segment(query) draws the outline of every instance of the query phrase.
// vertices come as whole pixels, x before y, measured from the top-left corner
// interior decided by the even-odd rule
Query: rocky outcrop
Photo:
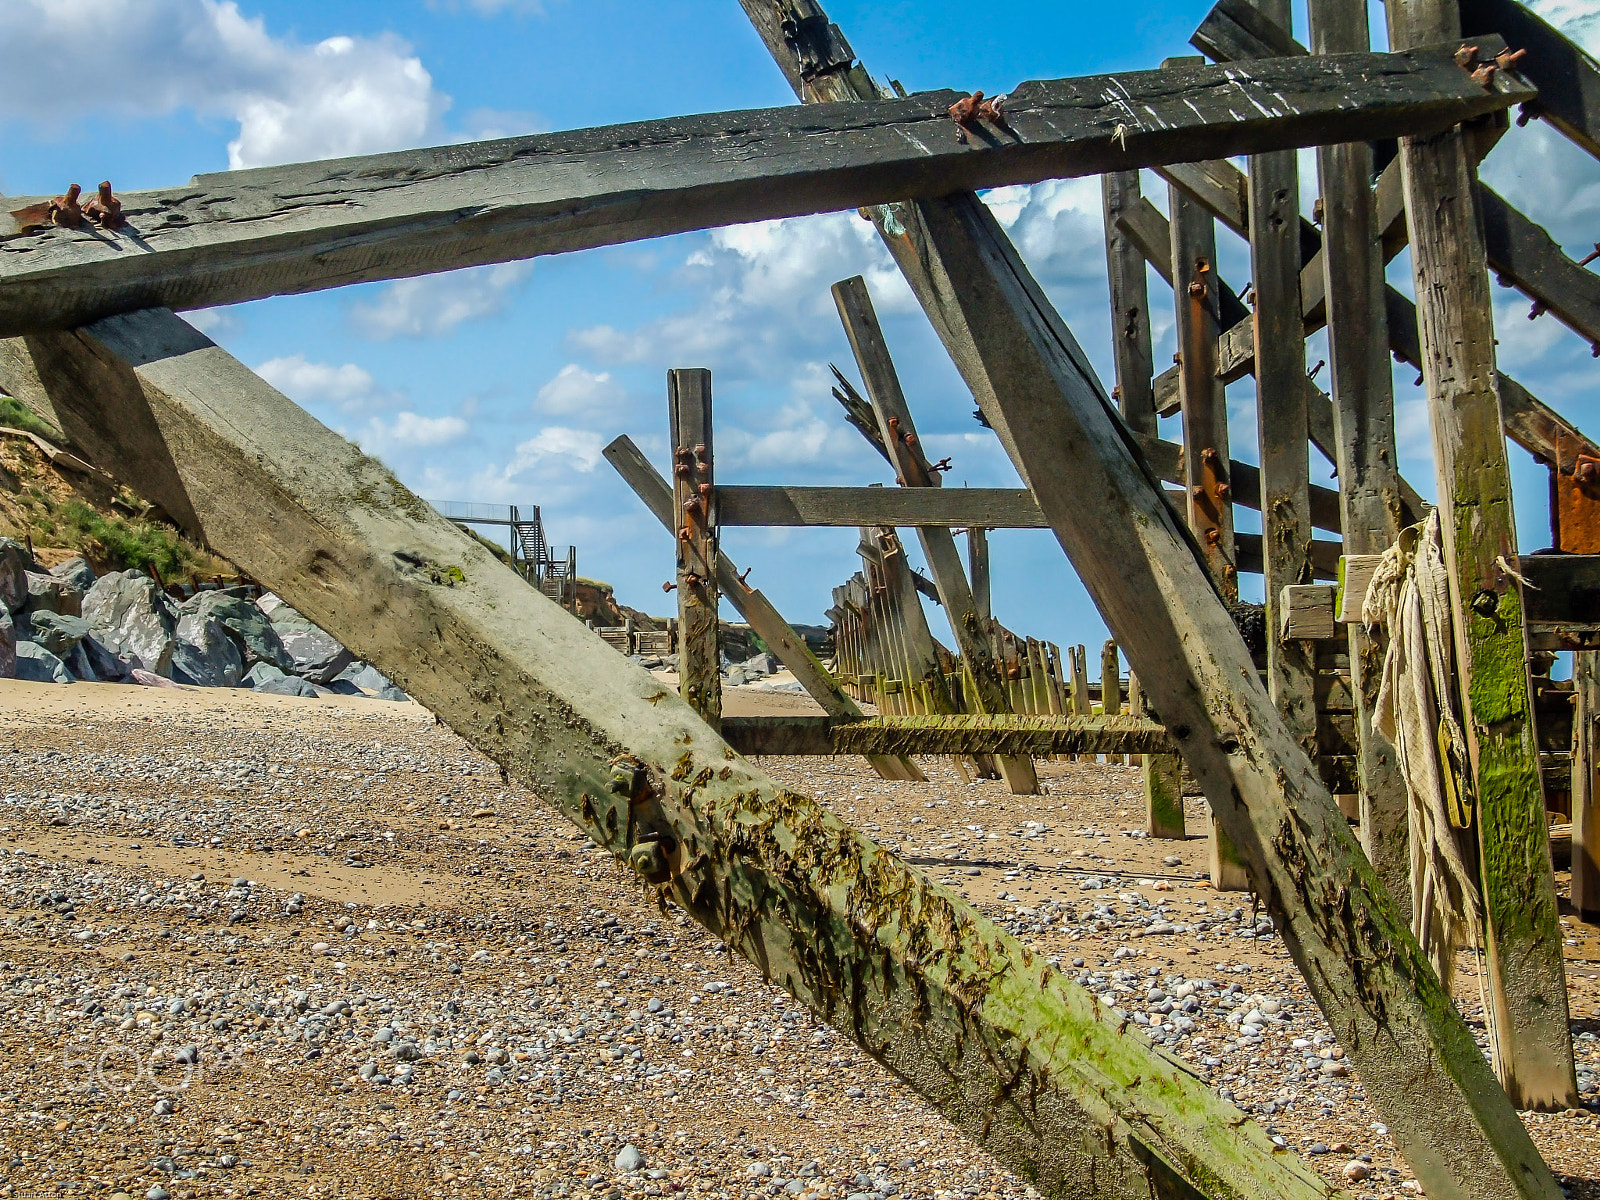
[[[203,591],[186,600],[180,607],[180,616],[216,620],[236,643],[246,669],[258,663],[268,663],[286,673],[294,669],[294,660],[287,651],[267,612],[246,596],[229,591]]]
[[[17,633],[12,615],[0,605],[0,678],[11,678],[15,676],[17,651]]]
[[[31,641],[63,659],[69,657],[78,645],[90,632],[90,623],[83,618],[47,610],[36,609],[30,613]]]
[[[80,615],[83,592],[76,589],[67,582],[52,575],[30,571],[26,573],[28,589],[28,609],[32,612],[46,610],[75,617]]]
[[[200,612],[186,612],[181,615],[176,628],[176,642],[171,661],[171,676],[176,682],[208,687],[236,687],[245,673],[245,661],[239,644],[220,620]]]
[[[170,677],[172,657],[177,644],[176,632],[177,616],[171,603],[152,578],[133,571],[107,574],[96,582],[83,599],[82,614],[90,625],[92,635],[108,649],[130,660],[132,665],[159,675]]]
[[[86,561],[80,557],[74,557],[66,560],[49,570],[49,574],[80,594],[86,594],[96,581],[97,577]]]
[[[304,679],[286,675],[265,682],[254,688],[256,692],[268,694],[309,697],[316,698],[321,694],[315,686]]]
[[[16,645],[15,677],[20,680],[47,683],[71,683],[75,680],[59,657],[36,643],[20,640]]]
[[[37,565],[25,546],[13,539],[0,537],[0,604],[10,613],[14,614],[25,609],[29,597],[28,572],[37,570]]]
[[[355,655],[332,637],[281,601],[270,613],[271,622],[292,662],[292,674],[319,684],[330,683],[355,662]]]

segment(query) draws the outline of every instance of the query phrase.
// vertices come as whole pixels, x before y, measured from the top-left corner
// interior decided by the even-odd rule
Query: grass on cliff
[[[0,393],[0,425],[7,426],[36,434],[53,442],[59,442],[61,435],[36,415],[21,402],[8,394]]]
[[[96,559],[121,565],[122,569],[145,570],[152,566],[162,579],[169,580],[181,578],[202,565],[196,552],[171,527],[143,518],[124,518],[119,515],[106,516],[78,500],[71,499],[57,505],[50,516],[43,519],[51,525],[45,531],[60,537],[68,544],[81,549],[93,549]]]

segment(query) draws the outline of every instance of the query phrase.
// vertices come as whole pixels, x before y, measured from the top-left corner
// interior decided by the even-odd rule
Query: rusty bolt
[[[1213,447],[1205,447],[1201,452],[1202,460],[1209,465],[1216,466],[1220,464],[1221,460],[1219,451]]]
[[[685,585],[692,588],[697,588],[704,582],[700,576],[694,572],[685,573],[684,580]]]
[[[1204,295],[1206,290],[1205,284],[1199,280],[1195,280],[1189,284],[1187,290],[1189,295],[1196,297],[1200,297]]]
[[[679,530],[678,536],[680,541],[687,543],[691,541],[693,536],[692,531],[689,527],[685,526]]]
[[[1192,495],[1197,499],[1203,499],[1206,494],[1206,490],[1204,486],[1200,485],[1193,485],[1190,490]]]
[[[709,498],[713,490],[711,485],[706,482],[699,483],[696,489],[697,493],[703,500]]]
[[[1532,101],[1525,101],[1519,107],[1516,121],[1517,127],[1525,127],[1538,113],[1537,104]]]
[[[667,581],[662,584],[662,589],[664,593],[669,593],[675,590],[677,586],[675,582]]]
[[[674,467],[674,472],[677,477],[687,479],[692,475],[692,470],[691,466],[684,462],[680,462]]]
[[[697,459],[704,460],[707,452],[707,448],[705,444],[696,444],[694,448],[694,454]]]
[[[1535,320],[1545,314],[1549,309],[1543,300],[1536,300],[1532,302],[1528,316],[1529,321]]]
[[[685,512],[694,515],[699,514],[702,510],[702,502],[698,496],[692,496],[684,501],[683,508]]]
[[[661,835],[646,835],[629,850],[628,859],[630,867],[648,883],[657,884],[666,882],[671,877],[671,869],[667,856],[667,846],[661,839]]]
[[[1222,533],[1220,529],[1216,528],[1209,528],[1205,534],[1205,538],[1207,545],[1214,548],[1220,545],[1222,538]]]
[[[747,567],[745,571],[737,575],[739,582],[746,587],[747,590],[752,590],[747,582],[747,578],[752,571],[754,567]]]
[[[942,473],[952,470],[951,459],[948,456],[929,466],[929,471],[935,473]]]
[[[1469,69],[1477,62],[1478,46],[1463,44],[1458,49],[1453,56],[1455,63],[1464,69]]]
[[[1597,242],[1593,251],[1588,254],[1578,262],[1578,266],[1586,266],[1598,258],[1600,258],[1600,242]]]
[[[1600,481],[1600,463],[1592,459],[1580,460],[1574,470],[1574,477],[1580,484],[1593,485]]]
[[[633,795],[637,784],[638,772],[635,766],[625,761],[618,761],[612,765],[611,775],[606,789],[614,795],[629,797]]]
[[[1479,615],[1486,618],[1492,617],[1496,614],[1498,606],[1498,599],[1494,592],[1486,589],[1480,589],[1473,596],[1470,602],[1471,608]]]
[[[907,446],[915,446],[917,443],[917,435],[913,433],[908,433],[903,435],[903,440]]]
[[[61,226],[75,228],[82,224],[83,212],[78,199],[82,190],[80,184],[74,183],[69,186],[65,194],[51,201],[48,207],[49,217],[52,223]]]
[[[107,229],[118,229],[126,223],[122,215],[122,202],[113,195],[111,182],[107,179],[99,184],[96,198],[92,199],[84,208],[84,215]]]
[[[1509,70],[1517,63],[1526,56],[1527,52],[1526,48],[1514,50],[1508,48],[1496,56],[1495,63],[1502,70]]]
[[[1486,63],[1473,70],[1471,76],[1472,80],[1487,89],[1492,87],[1493,77],[1497,69],[1495,63]]]
[[[1225,482],[1217,484],[1217,492],[1218,498],[1224,501],[1228,501],[1231,497],[1231,485]]]

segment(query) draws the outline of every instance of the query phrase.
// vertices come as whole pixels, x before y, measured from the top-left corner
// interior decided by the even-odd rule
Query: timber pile
[[[1326,1183],[1108,1006],[907,862],[740,757],[734,722],[722,738],[717,606],[728,599],[822,707],[826,748],[864,753],[883,778],[920,779],[912,752],[946,753],[1031,795],[1037,754],[1111,752],[1110,737],[1142,756],[1150,831],[1182,836],[1178,757],[1209,798],[1211,881],[1258,894],[1375,1107],[1428,1194],[1508,1200],[1561,1194],[1515,1111],[1577,1101],[1528,648],[1580,649],[1572,759],[1574,903],[1597,909],[1595,612],[1574,603],[1600,550],[1600,464],[1594,444],[1496,367],[1489,267],[1588,336],[1590,283],[1533,224],[1477,188],[1475,167],[1522,103],[1593,154],[1597,66],[1512,0],[1389,0],[1390,54],[1372,53],[1359,0],[1311,0],[1311,54],[1292,37],[1288,3],[1223,0],[1195,36],[1205,60],[1171,59],[1160,70],[1020,85],[1000,108],[957,93],[886,96],[814,0],[740,0],[797,96],[810,104],[218,176],[122,199],[126,230],[66,229],[23,202],[0,238],[0,384],[66,434],[95,467],[125,482],[385,672],[674,903],[896,1073],[971,1137],[1049,1196],[1325,1197]],[[596,246],[733,222],[850,208],[872,219],[1024,484],[991,497],[943,495],[860,280],[833,289],[863,387],[840,378],[841,402],[900,485],[831,496],[828,518],[803,488],[732,490],[716,477],[710,372],[668,364],[670,479],[620,437],[606,455],[675,540],[682,695],[673,695],[549,602],[356,449],[303,413],[171,311]],[[1370,717],[1388,631],[1342,624],[1344,593],[1316,586],[1389,546],[1423,505],[1394,469],[1393,401],[1379,362],[1387,346],[1426,378],[1461,680],[1457,695],[1483,914],[1492,1062],[1486,1061],[1395,901],[1406,892],[1405,788]],[[720,549],[724,524],[843,522],[860,531],[863,651],[843,659],[901,714],[872,719]],[[1135,714],[1067,712],[1063,662],[991,625],[985,529],[1049,528],[1117,637],[1101,671],[1108,710],[1121,651],[1140,684]],[[1110,393],[975,188],[1103,173],[1117,380]],[[1557,557],[1519,558],[1511,520],[1507,435],[1551,469]],[[1316,763],[1334,705],[1321,647],[1343,643],[1360,841]],[[1170,376],[1153,371],[1146,262],[1172,287],[1179,356]],[[1246,372],[1257,378],[1259,467],[1229,448],[1226,385]],[[1266,658],[1259,668],[1232,619],[1242,573],[1266,579]],[[901,530],[914,531],[957,645],[942,655],[930,633]],[[1217,223],[1250,241],[1255,314],[1216,272]],[[1318,145],[1323,228],[1301,217],[1294,150]],[[1304,370],[1304,336],[1327,325],[1334,371],[1325,395]],[[1417,301],[1385,288],[1382,265],[1402,242],[1410,245]],[[1399,138],[1399,168],[1372,187],[1371,139]],[[1140,167],[1159,167],[1170,190],[1166,217],[1140,196]],[[1338,462],[1338,492],[1308,484],[1309,444]],[[1556,53],[1526,61],[1491,32],[1501,23]],[[1160,411],[1182,414],[1181,443],[1156,436]],[[1263,536],[1235,530],[1238,506],[1262,512]],[[963,566],[952,527],[974,531]]]

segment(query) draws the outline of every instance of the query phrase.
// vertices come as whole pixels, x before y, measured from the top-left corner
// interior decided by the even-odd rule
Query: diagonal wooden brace
[[[34,368],[64,429],[99,462],[377,667],[654,885],[662,902],[673,901],[886,1066],[1047,1195],[1147,1200],[1152,1195],[1241,1200],[1328,1200],[1329,1186],[1173,1058],[1150,1046],[1122,1014],[1101,1004],[959,899],[804,796],[785,791],[730,749],[683,703],[411,494],[381,465],[320,424],[171,312],[153,310],[0,345],[0,386]]]

